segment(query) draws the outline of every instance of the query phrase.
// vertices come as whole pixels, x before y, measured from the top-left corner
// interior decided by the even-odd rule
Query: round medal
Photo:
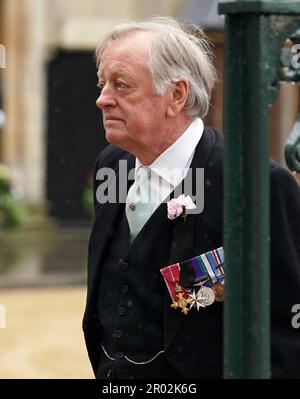
[[[208,306],[212,304],[215,300],[215,295],[214,291],[210,288],[205,286],[202,286],[199,290],[197,294],[198,299],[204,306]]]
[[[212,290],[214,291],[215,296],[215,300],[218,302],[223,302],[224,300],[224,285],[220,283],[217,283],[212,286]]]

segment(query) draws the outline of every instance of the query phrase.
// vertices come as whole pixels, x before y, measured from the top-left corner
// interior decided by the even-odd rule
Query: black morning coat
[[[271,361],[273,378],[300,378],[300,329],[293,328],[291,321],[293,316],[291,309],[294,304],[300,303],[300,190],[291,174],[271,161],[270,173],[271,189],[271,246]],[[223,303],[217,302],[198,312],[194,308],[186,315],[170,307],[172,302],[167,288],[165,288],[164,307],[164,325],[163,338],[166,362],[170,362],[181,378],[222,378],[223,352]],[[217,248],[223,245],[223,171],[222,167],[223,151],[223,135],[211,128],[205,127],[204,132],[198,144],[190,168],[204,168],[205,180],[204,209],[202,213],[188,216],[185,223],[181,217],[169,222],[175,224],[169,255],[169,264],[176,263]],[[109,243],[114,237],[114,224],[120,216],[121,204],[99,204],[95,201],[96,215],[90,238],[88,260],[88,285],[87,300],[83,323],[83,327],[88,353],[95,375],[99,366],[101,334],[101,326],[95,313],[101,269]],[[99,168],[106,167],[113,168],[116,172],[118,181],[119,169],[119,160],[128,160],[128,170],[135,167],[135,157],[111,144],[99,156],[96,164],[95,173]],[[167,204],[163,202],[155,212],[160,213],[159,218],[150,218],[136,239],[143,233],[143,240],[139,240],[139,251],[147,247],[147,232],[155,230],[160,235],[160,218],[167,218]],[[94,195],[99,183],[95,180]],[[158,269],[166,266],[157,264]]]

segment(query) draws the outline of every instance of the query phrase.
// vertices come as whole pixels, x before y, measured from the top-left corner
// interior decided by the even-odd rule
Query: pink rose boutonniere
[[[167,205],[168,213],[168,219],[173,220],[181,215],[183,215],[182,216],[185,222],[187,215],[187,214],[186,210],[193,209],[197,208],[196,207],[190,196],[186,196],[183,194],[178,197],[169,201],[168,201]]]

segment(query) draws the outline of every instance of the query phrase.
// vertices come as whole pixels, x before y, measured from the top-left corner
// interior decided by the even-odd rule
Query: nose
[[[107,107],[112,106],[112,107],[116,106],[116,99],[115,99],[111,90],[107,84],[102,88],[100,95],[96,101],[96,103],[97,107],[102,110]]]

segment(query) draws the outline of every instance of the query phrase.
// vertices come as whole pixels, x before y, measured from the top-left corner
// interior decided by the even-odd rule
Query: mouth
[[[120,118],[118,118],[114,116],[105,116],[104,119],[104,123],[106,124],[108,123],[119,122],[123,120]]]

